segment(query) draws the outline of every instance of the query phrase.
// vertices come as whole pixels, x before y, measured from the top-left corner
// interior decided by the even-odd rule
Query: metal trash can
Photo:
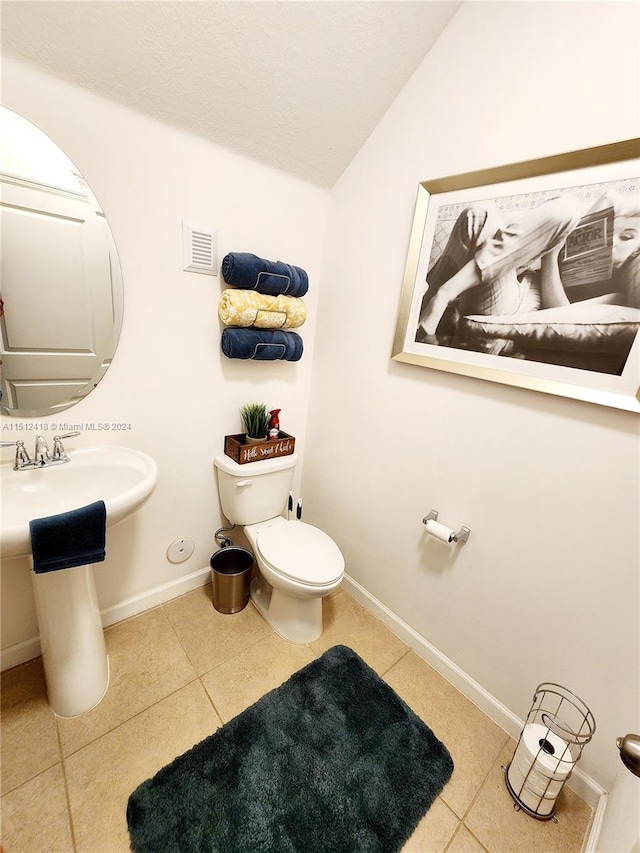
[[[222,613],[229,614],[237,613],[246,607],[249,599],[251,574],[253,563],[253,556],[249,550],[233,545],[222,548],[212,555],[210,562],[212,573],[213,601],[215,609]]]

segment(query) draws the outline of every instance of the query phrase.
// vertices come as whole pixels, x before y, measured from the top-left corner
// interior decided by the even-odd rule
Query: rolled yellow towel
[[[226,289],[222,294],[218,312],[221,322],[229,326],[252,327],[270,329],[282,329],[297,328],[305,322],[307,314],[304,301],[300,298],[283,295],[274,296],[243,289]]]

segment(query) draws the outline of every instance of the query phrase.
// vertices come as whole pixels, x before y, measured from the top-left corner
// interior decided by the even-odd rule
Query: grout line
[[[500,746],[496,755],[487,772],[480,783],[469,805],[462,816],[461,821],[464,822],[470,813],[479,797],[493,770],[496,765],[500,761],[500,757],[509,739],[507,734],[504,741]]]
[[[460,833],[462,828],[463,828],[469,833],[479,846],[484,853],[489,853],[489,849],[485,846],[461,819],[458,825],[447,845],[443,853],[446,853],[451,850],[454,841]]]
[[[48,765],[40,768],[34,772],[29,776],[11,787],[4,790],[0,796],[0,799],[20,789],[24,785],[34,780],[43,773],[62,763],[63,758],[62,754],[59,759]],[[0,829],[1,827],[1,809],[0,811]],[[0,853],[3,853],[1,846],[0,848]],[[6,759],[4,759],[5,764],[6,766]]]
[[[213,672],[220,667],[242,656],[250,649],[269,638],[270,634],[267,634],[240,649],[229,657],[219,661],[209,669],[204,672],[200,673],[198,677],[201,678]]]
[[[49,771],[60,766],[63,779],[63,783],[65,794],[65,803],[67,811],[67,817],[69,826],[73,850],[69,853],[76,853],[77,848],[75,838],[68,788],[66,773],[66,769],[64,766],[64,760],[61,758],[60,760],[39,771],[13,788],[4,792],[0,797],[0,802],[8,796],[34,781]],[[0,844],[0,853],[10,853],[10,851],[6,851],[4,847]]]
[[[164,609],[164,604],[157,606],[162,612],[164,618],[168,624],[173,634],[184,654],[189,664],[198,678],[200,677],[195,667],[195,665],[179,635],[172,621]]]
[[[447,853],[450,849],[455,839],[458,835],[460,831],[461,826],[463,826],[462,820],[458,819],[458,824],[455,829],[445,847],[443,853]]]
[[[71,837],[73,853],[76,853],[77,849],[76,833],[73,818],[73,814],[71,806],[71,800],[67,775],[67,770],[60,732],[57,718],[55,719],[56,729],[56,733],[61,760],[61,768],[62,772],[69,826]]]
[[[204,692],[206,697],[211,705],[222,726],[226,724],[220,711],[213,700],[213,698],[208,691],[202,680],[202,677],[199,677],[199,681]]]
[[[211,672],[224,663],[237,657],[253,646],[265,639],[270,634],[266,634],[235,653],[230,657],[220,661],[210,668],[200,674],[196,668],[195,663],[192,659],[186,646],[172,622],[167,613],[163,611],[163,614],[170,626],[186,657],[193,669],[197,677],[201,678]],[[247,606],[252,606],[270,631],[275,633],[250,600]],[[164,609],[167,604],[169,604],[179,599],[174,599],[171,601],[158,605],[158,609]],[[180,598],[192,594],[196,590],[192,590],[177,597]],[[215,609],[211,600],[211,608]]]
[[[72,751],[66,756],[63,755],[63,760],[75,755],[87,747],[95,743],[104,737],[116,731],[129,722],[133,720],[170,697],[199,680],[198,674],[194,674],[194,677],[189,680],[168,693],[162,696],[114,725],[110,728],[92,738],[88,741]]]
[[[383,678],[409,654],[411,650],[410,647],[407,646],[405,651],[400,655],[400,657],[384,670],[385,671],[379,674]]]

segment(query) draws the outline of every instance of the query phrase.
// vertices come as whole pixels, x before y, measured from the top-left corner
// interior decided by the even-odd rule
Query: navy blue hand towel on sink
[[[35,573],[42,573],[105,561],[106,523],[106,509],[104,501],[100,500],[81,508],[56,515],[35,519],[29,522]]]

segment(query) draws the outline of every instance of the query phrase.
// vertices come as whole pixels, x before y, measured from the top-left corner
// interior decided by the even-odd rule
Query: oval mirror
[[[0,308],[1,405],[3,414],[18,416],[42,416],[68,408],[83,399],[96,386],[108,368],[115,352],[122,324],[123,294],[121,270],[113,238],[105,217],[86,181],[58,146],[36,126],[12,111],[0,106],[0,209],[2,242]]]

